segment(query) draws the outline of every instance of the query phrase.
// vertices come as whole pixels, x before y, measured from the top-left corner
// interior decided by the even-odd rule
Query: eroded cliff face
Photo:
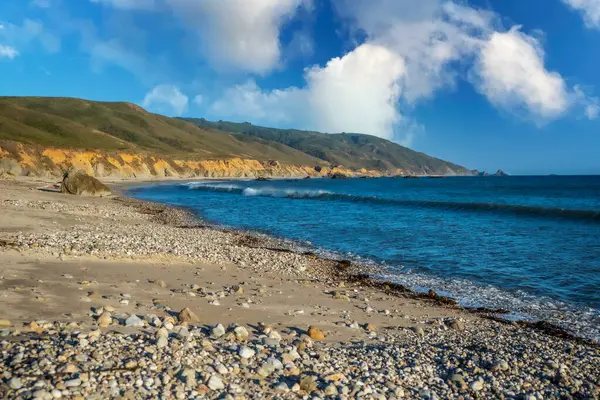
[[[236,158],[223,160],[187,160],[126,152],[111,153],[98,151],[52,148],[45,148],[13,142],[0,142],[0,158],[3,162],[5,171],[0,171],[2,173],[15,175],[15,169],[21,168],[20,174],[35,176],[60,176],[72,166],[98,178],[120,178],[163,179],[168,177],[183,178],[212,177],[210,178],[241,177],[255,178],[262,177],[323,177],[339,173],[349,176],[379,176],[391,174],[401,174],[402,170],[385,172],[368,170],[353,171],[342,167],[336,167],[283,164],[277,161],[261,161]],[[12,165],[12,172],[7,171],[8,165]]]

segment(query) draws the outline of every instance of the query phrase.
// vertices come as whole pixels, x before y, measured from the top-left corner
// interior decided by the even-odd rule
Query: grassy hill
[[[21,97],[0,97],[0,140],[9,140],[50,147],[114,151],[126,151],[201,160],[228,159],[236,157],[263,161],[274,160],[289,164],[304,165],[342,165],[347,168],[358,169],[363,168],[381,170],[403,169],[410,173],[449,174],[456,173],[465,174],[470,172],[460,166],[440,160],[373,136],[357,134],[337,134],[333,135],[295,130],[285,130],[261,127],[246,123],[212,122],[201,119],[176,119],[150,113],[133,104],[121,102],[100,102],[71,98]]]
[[[382,170],[401,169],[417,173],[444,174],[453,171],[461,173],[469,173],[467,169],[461,166],[444,161],[410,149],[384,139],[369,135],[349,133],[328,134],[290,129],[277,129],[258,126],[248,123],[236,123],[223,121],[213,122],[204,119],[184,118],[183,120],[193,123],[202,128],[219,130],[225,132],[241,133],[253,137],[281,143],[333,164],[337,164],[356,169],[363,168]]]
[[[201,128],[184,121],[150,113],[133,104],[121,103],[97,102],[70,98],[12,97],[0,97],[0,139],[10,140],[45,146],[107,150],[124,150],[202,159],[222,159],[236,157],[261,160],[278,160],[285,163],[304,164],[314,164],[320,161],[311,156],[282,144],[259,139],[254,139],[242,134],[228,134]]]

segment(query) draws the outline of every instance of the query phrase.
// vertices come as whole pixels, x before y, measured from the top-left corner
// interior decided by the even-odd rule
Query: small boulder
[[[99,327],[108,327],[112,322],[112,318],[110,312],[106,311],[104,311],[99,317],[97,321]]]
[[[317,341],[321,341],[325,339],[325,336],[323,332],[319,329],[315,327],[309,327],[308,334],[309,337],[313,340]]]
[[[136,315],[132,315],[125,320],[125,325],[128,327],[143,327],[144,325],[144,323],[142,319],[141,319]]]
[[[183,309],[182,309],[179,314],[178,316],[179,322],[184,323],[197,323],[200,321],[198,317],[188,308],[187,307]]]
[[[63,175],[61,187],[61,193],[65,193],[74,195],[89,196],[94,196],[99,197],[111,195],[111,190],[97,179],[88,175],[83,171],[75,169],[71,169]]]

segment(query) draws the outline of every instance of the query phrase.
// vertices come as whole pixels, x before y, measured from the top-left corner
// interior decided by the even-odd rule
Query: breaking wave
[[[532,206],[495,203],[418,200],[385,198],[373,196],[364,196],[349,194],[343,194],[322,190],[285,189],[268,187],[254,188],[238,184],[197,182],[184,185],[193,190],[202,190],[238,193],[245,196],[252,196],[273,197],[295,199],[310,199],[324,201],[333,201],[398,206],[403,207],[437,209],[441,210],[503,214],[509,214],[530,217],[583,221],[594,223],[600,223],[600,211]]]

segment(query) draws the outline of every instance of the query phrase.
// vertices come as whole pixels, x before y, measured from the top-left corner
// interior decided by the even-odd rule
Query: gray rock
[[[65,386],[68,387],[77,387],[81,385],[81,379],[77,378],[73,379],[64,381]]]
[[[13,378],[12,377],[8,383],[10,388],[14,390],[17,390],[21,388],[22,387],[22,383],[20,379],[16,377]]]
[[[144,325],[144,323],[142,319],[141,319],[136,315],[131,315],[131,316],[127,318],[125,322],[125,326],[130,327],[143,327]]]

